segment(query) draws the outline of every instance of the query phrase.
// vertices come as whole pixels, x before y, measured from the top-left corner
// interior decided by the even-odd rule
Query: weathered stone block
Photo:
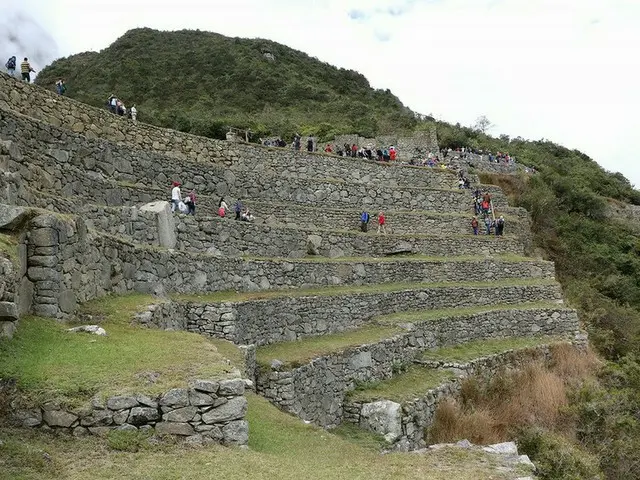
[[[59,410],[52,410],[48,411],[43,411],[43,419],[46,424],[51,427],[62,427],[69,428],[78,420],[77,416],[67,412]]]
[[[220,386],[219,382],[207,380],[195,380],[193,388],[196,390],[207,393],[212,393],[214,394],[218,392]]]
[[[246,420],[239,420],[230,422],[222,428],[223,442],[226,445],[245,445],[248,443],[249,425]]]
[[[241,379],[230,379],[221,381],[218,393],[219,396],[234,396],[243,395],[245,390],[245,382]]]
[[[111,410],[119,410],[128,409],[137,406],[138,402],[136,398],[132,396],[117,396],[107,399],[107,407]]]
[[[243,418],[245,416],[247,409],[247,401],[245,397],[234,397],[226,403],[207,412],[202,415],[202,420],[204,423],[211,424],[220,423]]]
[[[190,424],[186,423],[162,422],[156,424],[155,430],[158,435],[169,435],[190,436],[195,434],[194,428]]]
[[[130,424],[138,426],[157,421],[161,418],[157,408],[143,407],[135,407],[131,409],[127,422]]]
[[[186,389],[172,389],[166,393],[161,397],[159,401],[159,405],[163,406],[176,407],[185,407],[189,405],[189,401],[188,392]]]
[[[184,423],[192,421],[196,415],[198,411],[197,407],[191,406],[176,409],[166,413],[163,416],[163,421],[169,422],[173,422]]]

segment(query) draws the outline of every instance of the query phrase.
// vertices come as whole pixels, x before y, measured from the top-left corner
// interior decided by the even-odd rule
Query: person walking
[[[360,227],[362,232],[367,232],[368,230],[368,225],[370,218],[369,214],[366,210],[361,213],[360,222]]]
[[[180,182],[174,181],[172,185],[173,185],[171,196],[171,212],[173,213],[179,207],[179,203],[182,201],[181,194],[180,186]]]
[[[477,236],[478,234],[478,230],[479,224],[476,216],[475,215],[472,219],[471,224],[473,230],[473,234]]]
[[[65,84],[63,79],[59,79],[56,83],[56,90],[59,95],[64,95],[66,91],[66,84]]]
[[[218,215],[222,218],[224,218],[228,209],[228,206],[224,199],[224,197],[221,197],[218,207]]]
[[[187,214],[190,215],[195,215],[196,205],[196,195],[194,190],[191,190],[186,199],[186,201],[188,208]]]
[[[381,210],[377,215],[377,219],[378,225],[377,231],[378,235],[382,231],[386,236],[386,228],[385,223],[386,225],[386,219],[384,214]]]
[[[13,77],[15,76],[15,72],[17,61],[16,56],[11,56],[8,60],[5,65],[8,74]]]
[[[240,220],[241,218],[241,214],[243,210],[243,206],[242,202],[240,198],[239,197],[235,204],[235,220]]]
[[[131,108],[130,110],[132,122],[137,123],[137,109],[135,105],[135,103]]]
[[[30,73],[36,73],[34,69],[31,66],[29,62],[27,57],[26,56],[21,64],[21,68],[22,80],[26,82],[26,83],[30,83],[31,81]]]

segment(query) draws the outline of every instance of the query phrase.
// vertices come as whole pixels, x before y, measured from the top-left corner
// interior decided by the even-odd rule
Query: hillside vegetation
[[[633,220],[612,215],[609,205],[612,201],[640,205],[640,192],[620,173],[607,172],[585,154],[544,140],[532,141],[504,136],[494,138],[468,128],[437,123],[441,147],[467,146],[509,153],[516,156],[520,162],[537,170],[535,175],[508,175],[480,174],[481,182],[500,185],[508,196],[512,205],[525,207],[531,214],[535,248],[546,257],[555,262],[558,277],[571,304],[577,309],[589,333],[592,345],[608,362],[599,375],[598,381],[589,383],[572,392],[572,401],[567,412],[574,427],[569,436],[598,457],[601,468],[608,479],[640,479],[640,327],[640,239],[634,230]],[[526,439],[539,438],[538,446],[527,451],[535,458],[537,453],[546,459],[554,456],[538,451],[541,444],[555,445],[557,438],[554,433],[540,437],[539,432],[534,435],[525,434]],[[541,476],[548,479],[574,478],[557,474]]]
[[[289,139],[296,132],[326,137],[339,133],[357,132],[368,136],[401,128],[411,128],[415,123],[414,114],[389,91],[373,90],[364,76],[352,70],[339,69],[286,46],[268,40],[232,38],[210,32],[192,31],[163,32],[145,28],[130,31],[99,53],[88,52],[57,60],[39,73],[36,83],[51,89],[59,78],[64,78],[68,87],[67,95],[95,106],[104,107],[110,94],[114,94],[129,107],[135,103],[142,121],[200,135],[223,139],[229,125],[253,130],[255,139],[266,134],[281,135]],[[269,60],[264,53],[271,53],[276,60]]]

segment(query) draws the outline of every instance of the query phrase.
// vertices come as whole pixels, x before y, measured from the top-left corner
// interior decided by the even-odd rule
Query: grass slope
[[[101,326],[106,329],[108,336],[102,337],[81,333],[66,332],[68,325],[51,320],[33,317],[23,319],[14,340],[0,340],[0,378],[16,378],[21,391],[33,402],[56,399],[71,405],[78,405],[97,393],[103,394],[142,393],[157,394],[174,387],[185,386],[189,379],[226,377],[233,368],[226,360],[229,356],[235,362],[242,362],[241,357],[236,348],[224,341],[213,341],[199,335],[185,332],[167,332],[130,325],[132,314],[153,301],[151,297],[134,295],[99,300],[88,305],[85,309],[97,317]],[[150,382],[150,376],[157,376],[157,380]]]
[[[373,90],[363,75],[351,70],[339,69],[286,46],[268,40],[232,38],[213,33],[187,30],[168,32],[143,28],[129,31],[107,48],[98,53],[84,53],[57,60],[39,73],[36,83],[52,88],[59,77],[66,78],[69,96],[93,105],[103,107],[112,92],[128,105],[136,103],[142,121],[197,134],[223,138],[228,125],[251,128],[257,136],[271,132],[289,137],[297,131],[325,136],[341,132],[347,133],[358,132],[369,135],[401,127],[412,127],[416,121],[413,113],[388,90]],[[264,51],[273,54],[277,60],[270,61],[264,57]]]
[[[111,480],[115,478],[129,480],[199,480],[205,478],[223,478],[229,480],[297,480],[302,479],[317,480],[393,480],[397,479],[418,480],[448,480],[453,477],[462,480],[509,480],[526,474],[526,469],[514,470],[505,466],[497,456],[461,449],[444,449],[420,455],[395,453],[381,456],[378,452],[379,444],[365,433],[344,430],[345,438],[310,425],[306,425],[298,419],[283,413],[260,397],[249,395],[248,419],[250,423],[249,451],[220,447],[195,448],[184,445],[149,445],[144,441],[136,454],[110,450],[104,440],[94,437],[79,439],[64,436],[56,437],[32,431],[3,430],[0,437],[4,442],[0,447],[0,479],[45,480],[63,478],[69,480]],[[44,453],[51,459],[46,461]]]

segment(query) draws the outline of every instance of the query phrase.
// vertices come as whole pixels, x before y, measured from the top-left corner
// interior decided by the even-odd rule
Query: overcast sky
[[[0,23],[0,54],[32,57],[37,69],[59,56],[104,48],[132,27],[149,27],[168,30],[189,28],[213,31],[231,36],[268,38],[306,52],[334,65],[361,71],[375,88],[389,88],[412,110],[451,122],[470,126],[479,115],[486,115],[495,125],[490,133],[537,139],[544,138],[584,151],[609,170],[620,171],[640,187],[640,167],[634,147],[640,128],[640,0],[107,0],[1,0],[3,13]]]

